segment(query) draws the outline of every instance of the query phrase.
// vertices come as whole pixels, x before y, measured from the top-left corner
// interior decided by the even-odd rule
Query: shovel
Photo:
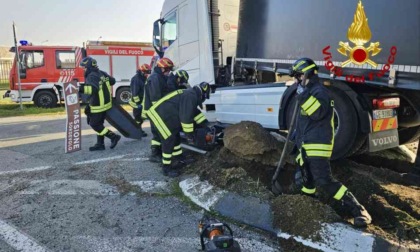
[[[272,189],[271,187],[272,192],[276,195],[278,195],[282,194],[283,190],[282,186],[280,184],[277,180],[281,170],[283,169],[285,162],[285,155],[287,151],[290,139],[291,134],[293,133],[292,131],[295,123],[295,119],[297,114],[299,103],[296,101],[294,108],[291,122],[289,127],[287,136],[285,144],[279,161],[274,175],[272,179]]]

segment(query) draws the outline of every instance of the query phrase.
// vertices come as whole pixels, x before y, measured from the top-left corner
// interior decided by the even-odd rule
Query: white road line
[[[103,238],[88,236],[77,236],[70,238],[77,244],[82,244],[92,252],[104,252],[127,251],[137,251],[133,248],[140,247],[145,251],[196,251],[201,249],[200,241],[200,237],[159,237],[155,236],[149,237],[127,237]],[[245,238],[235,238],[240,245],[242,251],[253,252],[273,252],[280,251],[280,249],[271,247],[257,240]]]
[[[219,190],[215,188],[210,184],[206,181],[200,181],[199,176],[194,176],[196,177],[186,179],[180,182],[179,185],[184,195],[188,197],[195,203],[208,211],[224,196],[227,192],[223,190]]]
[[[42,134],[34,136],[23,136],[19,139],[9,140],[0,139],[0,148],[3,148],[16,146],[28,144],[40,143],[43,142],[53,140],[65,139],[65,132],[56,132],[58,133]],[[88,130],[82,130],[82,134],[83,136],[92,135],[96,134],[95,130],[90,129],[86,129]]]
[[[32,180],[29,187],[18,194],[25,195],[36,195],[40,194],[55,195],[84,195],[107,196],[113,196],[120,195],[116,187],[112,186],[108,184],[104,184],[98,181],[94,180],[50,180],[52,181],[44,180]],[[169,183],[162,181],[134,181],[128,183],[139,186],[142,191],[147,192],[170,192],[171,188],[169,187]],[[132,193],[128,195],[136,195]]]
[[[169,188],[169,184],[168,182],[158,181],[133,181],[135,182],[130,182],[130,184],[136,185],[140,187],[142,191],[147,192],[151,192],[164,191],[169,192],[171,188]]]
[[[45,252],[49,251],[48,249],[43,246],[39,244],[31,237],[23,233],[18,231],[18,229],[11,225],[1,220],[0,221],[0,237],[9,245],[15,249],[19,251],[26,252]]]
[[[42,166],[40,167],[39,167],[23,169],[8,171],[0,171],[0,175],[6,175],[22,173],[30,172],[39,171],[45,170],[53,168],[52,166]]]
[[[118,160],[121,161],[131,162],[138,161],[147,161],[150,159],[145,157],[139,157],[141,158],[136,158],[124,159]]]
[[[54,180],[50,181],[44,180],[35,180],[30,182],[30,187],[27,189],[20,192],[20,194],[25,195],[47,194],[50,195],[91,195],[108,196],[119,195],[118,191],[113,187],[109,185],[102,184],[98,181],[92,180]]]
[[[111,157],[105,158],[103,158],[91,160],[83,161],[74,163],[74,165],[78,165],[94,163],[106,161],[117,159],[123,158],[124,157],[128,155],[120,155],[118,156]]]

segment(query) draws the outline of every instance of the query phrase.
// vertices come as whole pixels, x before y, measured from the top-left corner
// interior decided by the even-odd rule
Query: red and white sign
[[[77,82],[75,81],[64,83],[65,106],[67,114],[66,127],[65,152],[66,153],[74,152],[81,150],[81,117],[79,100]]]
[[[154,50],[150,48],[128,47],[120,47],[107,46],[103,47],[99,47],[89,48],[87,50],[87,54],[90,55],[105,55],[134,56],[153,56],[154,54]]]

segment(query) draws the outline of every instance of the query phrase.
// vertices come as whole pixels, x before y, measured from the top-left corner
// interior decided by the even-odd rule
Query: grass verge
[[[64,104],[58,104],[56,108],[40,108],[34,105],[33,102],[23,102],[23,108],[21,111],[19,103],[12,102],[10,98],[2,98],[6,90],[1,90],[0,86],[0,118],[7,117],[17,116],[36,115],[63,115],[66,113]],[[132,113],[132,107],[129,105],[121,105],[127,112]],[[81,105],[81,109],[82,111],[86,105]]]
[[[9,88],[9,82],[4,82],[0,81],[0,90],[8,90]]]

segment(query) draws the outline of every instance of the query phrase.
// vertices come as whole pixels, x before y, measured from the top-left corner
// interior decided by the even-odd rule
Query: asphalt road
[[[134,140],[123,138],[114,150],[109,149],[109,140],[106,139],[106,150],[99,152],[89,152],[87,148],[95,142],[96,136],[83,119],[82,151],[64,154],[65,116],[30,116],[25,117],[1,118],[0,124],[0,251],[130,251],[199,251],[198,222],[204,213],[182,197],[178,187],[179,179],[170,179],[162,175],[159,166],[147,160],[150,137],[140,140]],[[275,240],[264,234],[250,228],[229,223],[244,251],[281,251]],[[151,133],[146,122],[146,132]]]

